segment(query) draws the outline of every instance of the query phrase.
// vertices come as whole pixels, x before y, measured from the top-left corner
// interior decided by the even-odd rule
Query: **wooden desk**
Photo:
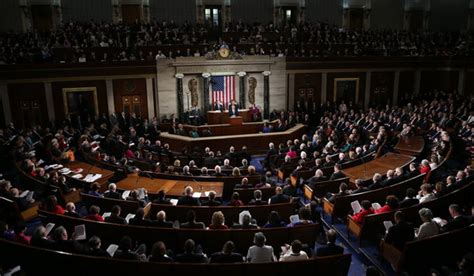
[[[224,124],[229,122],[229,114],[227,110],[222,112],[220,111],[208,111],[207,114],[207,121],[209,125],[216,124]],[[239,109],[239,116],[241,116],[243,120],[243,122],[252,122],[250,110],[246,109]]]
[[[200,182],[180,180],[161,179],[151,178],[144,176],[138,176],[138,174],[130,174],[124,179],[116,183],[118,189],[129,190],[140,188],[145,188],[149,194],[157,194],[160,190],[164,190],[164,191],[168,197],[181,197],[183,194],[185,186],[192,186],[195,192],[203,192],[202,197],[205,197],[204,192],[214,190],[217,197],[222,197],[224,182]]]
[[[403,136],[399,138],[398,142],[394,148],[395,151],[399,153],[408,155],[419,156],[423,150],[425,145],[425,142],[422,136],[415,136],[407,137]]]
[[[69,168],[70,170],[74,170],[80,168],[84,170],[80,173],[85,177],[88,174],[99,174],[103,175],[99,179],[95,181],[101,185],[101,190],[106,190],[107,188],[108,180],[114,176],[114,172],[109,170],[85,163],[77,161],[71,163],[65,164],[65,167]],[[76,179],[72,177],[75,173],[71,173],[65,176],[73,179],[77,181],[83,182],[85,183],[86,182],[81,179]]]
[[[164,132],[161,134],[160,139],[162,143],[168,143],[173,150],[180,150],[186,147],[190,153],[196,147],[201,149],[210,146],[213,151],[221,150],[223,152],[227,152],[230,146],[233,146],[238,149],[245,145],[251,154],[265,153],[268,149],[268,143],[273,142],[276,146],[280,143],[285,143],[289,140],[300,139],[302,135],[306,133],[306,129],[304,125],[298,125],[283,132],[262,133],[254,132],[250,134],[220,136],[214,132],[214,136],[194,138],[183,136],[175,135]],[[241,126],[232,126],[226,125],[226,131],[234,134],[241,133],[243,129],[250,127],[258,123],[245,123]]]
[[[350,183],[355,183],[356,179],[368,180],[372,178],[375,173],[379,173],[385,175],[388,170],[406,166],[415,160],[415,157],[394,153],[388,153],[380,157],[375,159],[364,164],[346,169],[341,171],[349,178]]]

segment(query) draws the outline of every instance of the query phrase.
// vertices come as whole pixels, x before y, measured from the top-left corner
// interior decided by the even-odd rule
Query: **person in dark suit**
[[[108,190],[103,193],[105,194],[103,194],[105,198],[120,199],[121,199],[121,194],[116,191],[116,184],[114,183],[110,183],[108,187]]]
[[[322,170],[321,169],[317,169],[315,172],[315,175],[309,179],[308,180],[308,184],[313,190],[317,182],[327,181],[328,179],[324,174]]]
[[[233,224],[231,228],[234,229],[257,229],[259,228],[256,224],[252,223],[252,219],[250,215],[248,214],[244,214],[242,218],[242,224]]]
[[[157,242],[152,245],[151,255],[147,258],[149,262],[153,262],[166,263],[173,262],[173,259],[167,255],[167,252],[166,247],[164,243],[160,241]]]
[[[151,223],[151,221],[147,219],[144,218],[145,213],[143,208],[138,208],[135,214],[135,217],[130,219],[129,222],[130,225],[145,226],[149,226]]]
[[[76,207],[74,203],[72,202],[68,202],[66,205],[66,210],[64,214],[64,215],[76,218],[81,218],[81,217],[76,211]]]
[[[343,178],[345,177],[344,173],[341,171],[342,167],[340,164],[335,164],[334,167],[334,173],[330,176],[329,180],[333,180]]]
[[[171,203],[169,199],[167,199],[165,194],[164,190],[160,190],[157,195],[157,196],[153,201],[153,203],[167,205],[171,205]]]
[[[142,261],[146,260],[145,255],[144,255],[146,251],[146,246],[142,244],[136,249],[138,250],[132,250],[134,249],[132,245],[132,239],[128,236],[123,236],[119,243],[119,246],[117,250],[114,255],[114,258],[128,260],[138,260]]]
[[[270,198],[269,200],[269,204],[275,204],[282,203],[286,203],[291,201],[291,198],[287,195],[283,194],[282,188],[280,187],[276,187],[275,191],[275,195]]]
[[[214,191],[209,191],[208,198],[208,200],[203,202],[202,205],[205,206],[218,206],[222,205],[222,202],[216,199],[216,192]]]
[[[189,239],[185,241],[184,248],[184,253],[176,256],[176,262],[185,263],[205,263],[207,262],[207,258],[201,253],[196,253],[195,250],[195,242],[191,239]]]
[[[355,194],[368,191],[368,188],[364,185],[364,181],[361,179],[356,179],[355,181],[356,189],[353,190],[352,189],[351,194]]]
[[[111,257],[107,251],[101,248],[101,242],[100,238],[96,236],[92,236],[88,241],[87,245],[88,249],[87,248],[86,254],[93,256],[100,257]]]
[[[156,227],[169,228],[173,228],[173,223],[169,221],[166,221],[166,215],[165,211],[161,210],[157,213],[156,218],[156,220],[152,221],[151,225]]]
[[[419,201],[416,197],[417,193],[413,188],[408,188],[406,191],[406,197],[400,202],[399,207],[402,208],[403,208],[415,205],[419,203]]]
[[[441,228],[441,232],[447,232],[463,228],[469,226],[471,222],[471,220],[469,217],[462,215],[461,207],[459,205],[455,204],[451,204],[449,207],[449,211],[450,215],[453,219],[449,221]]]
[[[344,250],[344,248],[340,246],[335,244],[337,236],[337,232],[335,230],[331,229],[327,231],[327,244],[317,249],[316,254],[317,257],[336,255],[343,254]]]
[[[224,110],[224,104],[223,106],[222,102],[218,101],[216,101],[213,106],[213,108],[215,111],[219,111],[223,112]]]
[[[386,179],[382,181],[381,181],[380,185],[383,187],[387,187],[392,185],[396,183],[398,181],[394,178],[395,172],[394,170],[388,170],[386,174]]]
[[[238,116],[239,114],[238,108],[235,104],[231,104],[229,107],[229,117]]]
[[[189,210],[187,213],[186,218],[186,222],[181,224],[180,227],[180,228],[189,229],[205,229],[205,224],[202,222],[197,222],[196,219],[196,215],[194,210]]]
[[[105,222],[111,223],[122,224],[127,224],[126,220],[122,217],[120,216],[121,212],[121,207],[118,205],[114,205],[111,210],[111,215],[105,218]]]
[[[368,190],[373,190],[377,189],[382,188],[382,184],[381,186],[382,180],[382,175],[378,173],[375,173],[373,176],[372,180],[373,182],[368,188],[370,189]]]
[[[253,194],[254,194],[254,198],[251,199],[248,203],[248,205],[266,205],[267,203],[267,202],[262,200],[262,191],[260,190],[255,190]]]
[[[414,228],[411,224],[405,221],[405,217],[403,211],[397,211],[394,215],[395,224],[391,227],[388,230],[384,240],[388,243],[392,245],[401,251],[403,251],[404,245],[408,242],[414,240],[415,237],[414,234],[415,233]]]
[[[46,233],[46,228],[43,226],[39,226],[34,230],[30,243],[33,246],[35,246],[43,248],[52,249],[54,245],[54,241],[48,239]]]
[[[192,206],[201,206],[201,203],[198,198],[194,198],[193,195],[193,189],[191,186],[187,186],[185,189],[184,193],[185,195],[179,198],[177,204],[177,205]]]
[[[235,246],[233,242],[231,241],[227,241],[224,245],[222,251],[220,252],[213,253],[210,257],[210,263],[230,263],[243,262],[243,256],[239,253],[235,253],[234,250]]]

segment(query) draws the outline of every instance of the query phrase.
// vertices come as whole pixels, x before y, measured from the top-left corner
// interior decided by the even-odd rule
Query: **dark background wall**
[[[403,26],[404,0],[371,0],[371,14],[370,23],[372,28],[377,29],[401,29]]]
[[[250,23],[259,22],[267,23],[273,21],[273,0],[234,0],[231,2],[232,6],[232,21],[236,22],[240,20],[244,22]]]
[[[340,26],[342,25],[342,0],[306,0],[306,9],[305,20],[314,22],[319,21],[326,22],[330,24],[334,24]]]
[[[187,21],[191,23],[196,23],[196,9],[195,0],[149,0],[150,17],[151,19],[162,20],[174,20],[174,22],[181,23]]]
[[[112,9],[111,0],[61,0],[62,5],[63,21],[77,20],[82,21],[88,21],[92,19],[97,22],[106,21],[110,22],[112,19]]]
[[[22,28],[21,18],[20,15],[22,11],[19,6],[19,0],[0,0],[0,31],[9,31],[11,30],[16,31],[20,31]]]

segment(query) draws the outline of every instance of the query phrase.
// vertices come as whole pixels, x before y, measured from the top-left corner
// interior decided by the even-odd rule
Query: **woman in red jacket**
[[[363,200],[361,203],[362,210],[356,214],[353,215],[352,218],[355,222],[361,224],[365,216],[369,215],[374,213],[374,209],[373,211],[370,201],[366,200]]]
[[[374,213],[377,214],[388,212],[395,210],[399,207],[399,200],[396,196],[392,195],[388,195],[386,198],[386,202],[384,206],[380,208],[375,210]]]

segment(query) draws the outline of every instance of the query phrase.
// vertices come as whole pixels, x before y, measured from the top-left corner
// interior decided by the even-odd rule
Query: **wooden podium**
[[[242,116],[232,116],[234,117],[229,117],[229,124],[233,126],[238,126],[242,125],[243,121],[243,120]]]
[[[218,124],[223,124],[230,123],[229,118],[228,111],[220,112],[222,111],[208,111],[207,114],[207,121],[209,125]],[[251,122],[252,120],[250,111],[247,109],[239,109],[239,117],[241,117],[243,122]]]

